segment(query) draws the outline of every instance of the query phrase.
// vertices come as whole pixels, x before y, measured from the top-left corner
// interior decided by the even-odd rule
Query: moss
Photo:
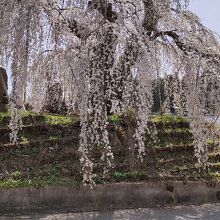
[[[179,122],[187,122],[188,120],[187,118],[179,116],[171,115],[152,115],[151,117],[150,115],[150,120],[153,122],[161,122],[165,123],[174,122],[178,123]]]
[[[0,118],[7,117],[9,117],[10,116],[10,112],[0,112]]]
[[[22,117],[35,116],[39,115],[39,114],[34,112],[28,111],[24,111],[21,113]]]
[[[175,123],[184,122],[188,122],[188,119],[185,117],[183,117],[175,115],[152,115],[149,117],[150,121],[155,122],[169,123],[171,122]],[[111,115],[108,117],[109,121],[118,122],[120,122],[120,119],[123,117],[127,117],[132,119],[136,117],[136,114],[134,110],[130,108],[126,110],[121,114],[115,114]]]
[[[44,115],[45,119],[45,123],[51,125],[66,124],[72,124],[78,121],[79,121],[79,117],[75,116],[71,116],[55,115]]]
[[[79,121],[79,117],[75,115],[65,116],[67,115],[59,115],[45,114],[47,113],[40,114],[28,111],[25,111],[21,113],[23,119],[24,118],[33,117],[33,118],[38,116],[42,116],[44,120],[42,121],[45,123],[49,125],[53,125],[64,124],[64,125],[68,124],[72,124],[78,121]],[[9,118],[11,114],[10,112],[0,112],[0,124],[2,124],[4,119],[7,118]]]
[[[67,124],[71,124],[79,121],[79,116],[75,115],[65,116],[67,115],[58,115],[48,114],[44,113],[40,114],[29,111],[25,111],[21,113],[23,118],[24,117],[29,117],[42,116],[44,117],[44,121],[45,123],[50,125]],[[151,116],[150,117],[150,121],[157,122],[167,123],[172,122],[177,122],[175,123],[182,122],[187,122],[187,118],[182,117],[178,116],[168,115],[161,115],[163,116],[157,115],[153,115]],[[135,116],[135,111],[132,109],[127,109],[126,111],[121,114],[115,114],[108,116],[108,120],[109,122],[113,122],[115,124],[119,124],[122,118],[125,117],[133,119]],[[10,117],[10,112],[0,112],[0,125],[4,118],[6,118]]]
[[[108,116],[108,121],[111,122],[115,124],[119,124],[120,122],[121,115],[117,114],[113,114],[113,115]]]
[[[1,125],[4,119],[9,117],[10,116],[10,112],[0,112],[0,125]]]

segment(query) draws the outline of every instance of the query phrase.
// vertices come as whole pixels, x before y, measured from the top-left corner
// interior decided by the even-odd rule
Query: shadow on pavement
[[[74,213],[70,213],[60,214],[56,213],[47,215],[35,215],[13,216],[0,216],[0,220],[17,220],[21,219],[26,220],[220,220],[220,204],[206,204],[199,206],[182,206],[162,208],[142,209],[127,210],[123,210],[104,212],[94,212]]]

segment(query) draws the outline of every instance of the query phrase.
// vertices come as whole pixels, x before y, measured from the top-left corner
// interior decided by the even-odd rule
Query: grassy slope
[[[182,165],[181,162],[175,161],[175,163],[171,161],[169,166],[169,159],[174,159],[178,158],[182,159],[191,157],[192,152],[183,151],[174,141],[173,146],[170,142],[174,138],[169,136],[161,137],[159,144],[158,151],[155,158],[151,159],[156,155],[151,155],[145,158],[148,162],[143,165],[139,165],[139,167],[133,167],[132,169],[124,168],[118,168],[112,172],[110,176],[106,179],[99,176],[96,177],[96,183],[130,181],[145,181],[149,179],[153,179],[146,173],[151,173],[152,169],[145,170],[143,166],[149,166],[149,168],[155,169],[155,166],[163,166],[159,164],[165,163],[167,165],[160,169],[160,175],[163,175],[171,166],[175,167],[174,172],[177,172],[177,175],[182,175],[183,180],[209,179],[214,180],[220,180],[220,177],[218,163],[215,164],[216,168],[214,171],[210,171],[202,175],[198,174],[194,169],[193,160],[188,162],[187,165]],[[62,163],[59,167],[59,162],[55,163],[51,162],[46,162],[42,172],[36,175],[24,176],[22,170],[15,170],[11,172],[8,178],[3,178],[0,182],[0,188],[5,188],[31,186],[36,187],[47,185],[66,185],[81,184],[81,175],[77,174],[78,178],[74,178],[72,175],[60,176],[61,169],[63,170]],[[42,124],[50,126],[65,125],[71,125],[79,121],[78,116],[72,116],[50,115],[44,114],[39,115],[32,113],[23,113],[23,119],[27,118],[40,116],[39,124]],[[150,120],[157,124],[163,124],[163,132],[172,134],[174,132],[181,134],[189,132],[189,128],[185,127],[181,128],[167,128],[166,125],[174,123],[186,123],[188,119],[180,117],[165,115],[167,116],[151,116]],[[117,127],[116,133],[123,131],[125,133],[121,128],[120,123],[121,125],[122,115],[114,115],[109,117],[109,122]],[[126,160],[124,153],[116,149],[115,164],[124,165],[124,160]],[[32,134],[27,134],[23,138],[23,143],[28,143],[32,146],[34,139],[40,139],[40,137],[36,138],[36,136]],[[0,125],[11,115],[8,113],[0,113]],[[50,141],[58,139],[62,137],[54,134],[43,137]],[[171,147],[171,154],[166,152],[160,151],[161,147],[167,148]],[[172,147],[178,147],[179,151],[173,151]],[[179,145],[183,144],[181,139],[177,139]],[[149,145],[146,152],[152,154],[151,148],[149,151]],[[94,157],[99,156],[98,149]],[[133,113],[128,113],[127,116],[131,117]],[[153,178],[155,180],[162,180],[157,177]],[[193,169],[189,171],[189,167],[193,167]],[[155,146],[152,151],[155,152]],[[73,163],[77,166],[79,164]],[[16,157],[19,157],[19,153]],[[68,164],[72,166],[74,164]]]

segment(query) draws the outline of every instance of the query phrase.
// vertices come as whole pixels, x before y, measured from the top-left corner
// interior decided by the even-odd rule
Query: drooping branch
[[[201,48],[191,45],[188,43],[183,42],[179,34],[178,34],[174,31],[162,31],[155,33],[155,34],[151,40],[154,40],[158,38],[158,37],[162,37],[166,36],[172,38],[172,39],[175,44],[184,54],[188,55],[191,53],[192,55],[192,53],[199,56],[212,62],[216,65],[219,66],[220,64],[220,54],[218,54],[214,52],[205,50],[206,48],[206,46],[205,45],[203,51]]]

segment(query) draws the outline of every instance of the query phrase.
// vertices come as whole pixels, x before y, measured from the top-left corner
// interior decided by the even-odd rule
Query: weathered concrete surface
[[[104,212],[95,212],[73,213],[64,213],[60,214],[58,213],[38,215],[32,215],[12,216],[14,215],[0,217],[0,220],[17,220],[21,219],[30,220],[220,220],[220,204],[205,204],[200,206],[181,206],[160,208],[140,209],[121,210]]]
[[[92,190],[89,186],[75,187],[48,187],[40,188],[0,189],[0,213],[23,212],[35,212],[60,211],[76,212],[85,211],[106,210],[153,207],[166,205],[189,204],[213,203],[220,201],[220,183],[192,182],[185,183],[181,182],[159,183],[149,182],[147,183],[125,183],[115,184],[97,185]]]

